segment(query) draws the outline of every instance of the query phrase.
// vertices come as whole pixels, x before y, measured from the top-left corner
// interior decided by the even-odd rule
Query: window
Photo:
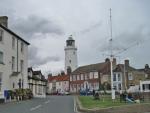
[[[2,89],[2,72],[0,72],[0,92]]]
[[[114,74],[113,77],[113,81],[116,81],[116,74]]]
[[[93,72],[90,72],[90,79],[93,79]]]
[[[4,41],[3,40],[3,30],[0,30],[0,42]]]
[[[76,81],[76,75],[73,75],[73,81]]]
[[[84,80],[84,76],[85,75],[81,74],[81,80]]]
[[[86,73],[85,75],[85,80],[89,79],[88,78],[88,75]]]
[[[98,78],[98,72],[94,72],[94,78]]]
[[[128,76],[129,81],[130,80],[133,80],[133,75],[130,73]]]
[[[21,43],[21,50],[22,54],[24,50],[24,45],[22,41]]]
[[[24,66],[24,61],[22,59],[20,62],[20,68],[21,74],[23,72]]]
[[[80,75],[77,75],[77,80],[80,80]]]
[[[121,76],[122,75],[118,74],[118,81],[121,81]]]
[[[12,56],[12,71],[14,71],[15,67],[15,57]]]
[[[118,86],[118,90],[121,90],[121,84],[119,82]]]
[[[15,47],[15,37],[13,35],[12,40],[12,49],[16,48]]]
[[[3,62],[3,52],[0,51],[0,64],[4,63]]]
[[[72,81],[72,76],[70,76],[70,81]]]

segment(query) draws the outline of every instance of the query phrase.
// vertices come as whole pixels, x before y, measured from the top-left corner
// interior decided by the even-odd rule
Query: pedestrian
[[[93,98],[95,95],[95,90],[93,88]]]

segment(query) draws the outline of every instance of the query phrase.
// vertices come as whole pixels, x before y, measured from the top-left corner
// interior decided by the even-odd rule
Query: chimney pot
[[[4,27],[8,27],[8,17],[6,16],[0,16],[0,24],[4,26]]]
[[[129,67],[129,60],[125,60],[124,63],[125,61],[125,67]]]

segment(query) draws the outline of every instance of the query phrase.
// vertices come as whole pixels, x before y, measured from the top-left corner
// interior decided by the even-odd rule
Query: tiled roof
[[[144,72],[148,74],[150,74],[150,68],[146,69],[145,68],[143,69],[138,69],[139,71]]]
[[[117,72],[124,72],[124,64],[118,64],[114,70],[112,71]],[[126,67],[125,66],[125,70],[130,71],[134,71],[138,70],[130,66]]]
[[[60,75],[58,76],[49,76],[48,78],[48,82],[51,82],[55,80],[58,81],[69,81],[69,75]]]
[[[94,71],[99,71],[103,73],[108,73],[110,70],[110,62],[101,62],[103,63],[92,64],[79,67],[74,71],[72,72],[72,76],[73,74],[86,73]]]
[[[41,74],[42,75],[41,71],[39,70],[37,71],[33,71],[33,75],[40,75]]]
[[[19,39],[24,42],[28,45],[30,45],[30,43],[29,43],[19,36],[15,33],[9,29],[0,24],[0,27],[4,29],[5,30]]]

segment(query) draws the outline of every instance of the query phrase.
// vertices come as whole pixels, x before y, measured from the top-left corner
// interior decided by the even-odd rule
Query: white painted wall
[[[69,81],[55,81],[56,83],[56,91],[68,91],[69,89]],[[52,82],[48,82],[48,93],[52,93],[53,83]]]
[[[1,93],[2,95],[0,95],[2,97],[4,91],[5,90],[12,90],[12,84],[14,80],[15,84],[17,84],[17,80],[20,78],[22,78],[20,73],[16,78],[15,79],[11,77],[10,76],[14,70],[16,73],[17,69],[17,39],[18,41],[18,71],[20,72],[20,61],[23,60],[24,62],[24,66],[22,74],[23,76],[24,84],[24,88],[27,88],[28,87],[27,82],[27,70],[28,60],[27,62],[28,56],[27,58],[28,54],[28,45],[24,42],[15,37],[15,46],[13,50],[12,45],[12,37],[13,35],[9,33],[0,27],[4,32],[3,37],[3,42],[0,42],[0,51],[3,52],[4,58],[3,56],[3,60],[4,64],[0,64],[0,72],[4,73],[2,75],[2,88]],[[13,71],[12,69],[12,56],[16,57],[15,58],[15,67]],[[21,51],[20,46],[21,48],[21,42],[25,43],[24,44],[24,53],[21,53]]]

